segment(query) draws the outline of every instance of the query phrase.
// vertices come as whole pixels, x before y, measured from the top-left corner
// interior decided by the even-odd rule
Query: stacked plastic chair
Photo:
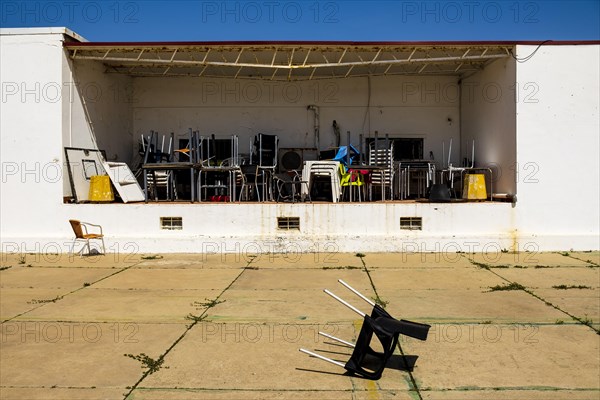
[[[346,364],[301,348],[301,352],[344,368],[351,374],[377,381],[381,376],[399,340],[399,334],[425,341],[427,337],[430,325],[403,320],[398,320],[394,318],[382,308],[340,279],[339,282],[373,307],[369,316],[326,289],[324,291],[329,295],[363,317],[363,323],[359,334],[356,343],[352,343],[322,332],[318,334],[353,348],[352,354]],[[380,343],[383,351],[376,351],[370,346],[374,336]]]

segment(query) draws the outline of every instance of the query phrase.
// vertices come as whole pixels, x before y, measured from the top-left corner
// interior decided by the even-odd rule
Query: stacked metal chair
[[[379,380],[399,340],[399,335],[403,335],[426,341],[430,325],[403,320],[398,320],[394,318],[382,308],[340,279],[339,282],[373,307],[369,316],[326,289],[324,291],[329,295],[363,317],[363,323],[359,334],[356,343],[352,343],[319,331],[320,335],[353,348],[352,354],[346,364],[301,348],[301,352],[344,368],[351,374],[373,380]],[[370,344],[375,337],[380,342],[382,351],[375,351]]]

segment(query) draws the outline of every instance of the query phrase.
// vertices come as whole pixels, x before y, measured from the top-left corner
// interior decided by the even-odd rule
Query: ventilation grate
[[[181,230],[183,229],[182,218],[183,217],[160,217],[160,226],[161,230]]]
[[[278,229],[285,230],[300,230],[300,221],[299,217],[278,217],[277,220],[278,225]]]
[[[401,217],[400,220],[400,229],[405,230],[422,230],[422,218],[420,217]]]

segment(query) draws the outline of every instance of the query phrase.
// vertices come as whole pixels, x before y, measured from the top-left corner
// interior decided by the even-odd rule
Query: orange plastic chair
[[[78,253],[78,254],[82,254],[84,250],[87,246],[89,255],[91,253],[90,240],[100,240],[102,244],[102,254],[105,254],[105,248],[103,231],[101,226],[99,225],[83,222],[76,220],[69,220],[75,236],[72,246],[72,253],[74,253],[75,246],[78,241],[83,241],[84,245]],[[99,228],[99,233],[93,233],[88,231],[88,227]]]

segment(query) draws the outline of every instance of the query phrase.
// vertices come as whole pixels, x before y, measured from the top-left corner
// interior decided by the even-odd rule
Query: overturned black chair
[[[426,341],[430,325],[403,320],[398,320],[394,318],[382,308],[341,280],[337,280],[343,285],[368,303],[373,307],[371,315],[367,315],[326,289],[325,292],[363,317],[363,323],[355,344],[322,332],[318,333],[323,336],[348,346],[354,348],[349,360],[345,364],[301,348],[300,351],[309,355],[345,368],[349,373],[377,381],[381,376],[397,345],[400,334]],[[374,335],[380,343],[382,351],[375,351],[371,345]]]

